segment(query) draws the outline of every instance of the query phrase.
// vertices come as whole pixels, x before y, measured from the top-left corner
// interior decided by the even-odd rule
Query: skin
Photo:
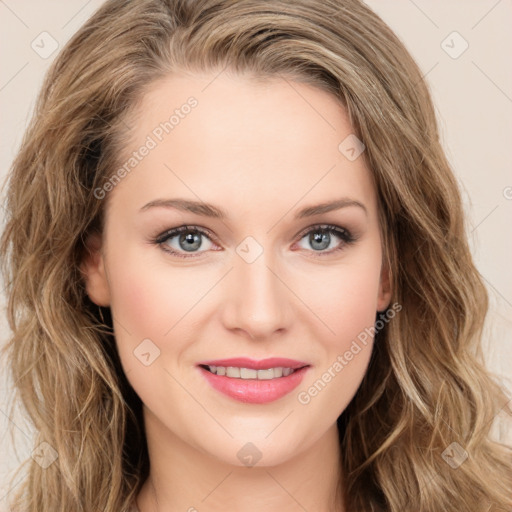
[[[134,134],[127,146],[127,155],[141,146],[149,134],[192,95],[199,103],[109,194],[104,234],[88,238],[91,256],[83,263],[87,292],[96,304],[111,307],[118,350],[127,377],[142,401],[152,471],[136,500],[141,511],[264,511],[344,510],[333,502],[338,479],[343,478],[338,468],[339,448],[336,420],[352,399],[367,370],[373,339],[306,405],[297,398],[325,373],[364,329],[374,325],[376,313],[390,305],[389,270],[383,266],[375,185],[362,157],[350,162],[337,147],[353,130],[342,105],[324,90],[280,78],[258,83],[247,76],[224,73],[176,74],[152,84],[139,106]],[[195,367],[200,361],[238,356],[260,359],[277,355],[304,361],[311,365],[301,385],[283,398],[267,404],[244,404],[214,390]],[[180,198],[205,201],[225,210],[228,217],[222,220],[162,206],[140,210],[150,200]],[[184,225],[200,226],[211,233],[196,252],[187,252],[177,236],[160,246],[150,241],[166,230]],[[327,248],[319,248],[309,238],[307,228],[332,223],[358,236],[352,245],[332,234]],[[361,202],[366,207],[349,206],[308,218],[294,219],[294,213],[303,208],[343,197]],[[248,263],[235,250],[250,235],[264,251],[254,262]],[[145,338],[159,348],[160,355],[146,367],[133,353]],[[261,453],[261,459],[250,468],[236,455],[250,441]],[[165,245],[191,257],[185,259],[166,253]]]

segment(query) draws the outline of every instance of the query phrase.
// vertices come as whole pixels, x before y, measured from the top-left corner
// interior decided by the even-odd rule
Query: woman
[[[364,4],[354,1],[137,1],[109,0],[75,35],[52,65],[42,89],[36,112],[11,172],[8,194],[8,218],[2,241],[12,337],[6,350],[19,396],[38,430],[37,456],[29,459],[27,479],[11,503],[14,511],[220,510],[413,511],[510,511],[511,452],[488,435],[493,419],[508,399],[484,369],[479,346],[488,297],[468,249],[458,188],[440,144],[432,101],[415,63],[388,27]]]

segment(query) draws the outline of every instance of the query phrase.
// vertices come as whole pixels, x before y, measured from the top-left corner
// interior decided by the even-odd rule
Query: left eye
[[[163,250],[179,257],[186,258],[193,257],[193,253],[198,253],[205,252],[212,249],[214,245],[208,232],[196,227],[186,226],[183,226],[166,231],[153,241],[156,244],[162,246]],[[355,241],[349,231],[343,228],[332,225],[315,226],[302,233],[299,243],[306,240],[318,255],[330,254],[343,249]],[[342,241],[340,243],[334,243],[336,238]],[[203,239],[208,241],[205,246]]]
[[[309,243],[315,252],[322,254],[328,254],[342,249],[347,245],[349,245],[355,241],[350,232],[343,228],[337,226],[325,225],[320,226],[315,226],[304,233],[300,241],[305,240]],[[336,238],[342,241],[341,243],[334,243]]]

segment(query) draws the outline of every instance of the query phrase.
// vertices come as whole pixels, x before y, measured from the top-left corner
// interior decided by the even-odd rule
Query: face
[[[276,465],[303,451],[331,429],[356,392],[367,369],[373,341],[370,337],[355,350],[353,341],[375,323],[376,312],[387,308],[390,298],[387,270],[383,266],[375,187],[362,157],[357,158],[341,143],[353,132],[344,109],[332,95],[311,86],[275,78],[264,83],[252,81],[248,76],[222,74],[175,75],[153,84],[140,105],[133,139],[126,145],[126,171],[109,193],[103,236],[88,239],[93,255],[83,263],[88,294],[96,304],[111,307],[117,346],[126,376],[144,404],[146,421],[158,425],[160,431],[226,463],[243,465],[239,450],[250,441],[261,453],[260,465]],[[265,361],[260,368],[307,366],[281,378],[278,371],[245,374],[245,379],[210,373],[200,363],[243,357],[258,361],[269,358],[288,358],[296,362]],[[233,368],[251,365],[230,361]]]

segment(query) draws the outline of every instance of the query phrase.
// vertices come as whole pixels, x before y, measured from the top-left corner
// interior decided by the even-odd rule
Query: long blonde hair
[[[34,113],[10,172],[6,225],[1,242],[11,336],[5,349],[17,395],[38,432],[37,444],[47,442],[59,456],[46,469],[28,457],[23,484],[11,493],[13,511],[110,512],[126,511],[148,474],[149,465],[140,400],[126,380],[116,351],[108,307],[99,309],[88,300],[79,266],[84,256],[86,235],[103,227],[104,203],[93,194],[119,166],[136,106],[151,82],[180,70],[248,72],[263,79],[279,75],[330,91],[346,108],[355,133],[367,146],[364,155],[377,187],[386,256],[391,270],[394,301],[403,306],[400,314],[377,333],[370,366],[357,394],[338,420],[345,501],[349,511],[488,512],[512,510],[511,449],[490,437],[492,420],[508,399],[484,367],[480,342],[489,299],[468,248],[458,187],[440,143],[434,110],[429,91],[415,62],[385,23],[362,2],[354,0],[108,0],[68,42],[47,73]],[[464,450],[468,457],[457,468],[446,462],[446,450]]]

